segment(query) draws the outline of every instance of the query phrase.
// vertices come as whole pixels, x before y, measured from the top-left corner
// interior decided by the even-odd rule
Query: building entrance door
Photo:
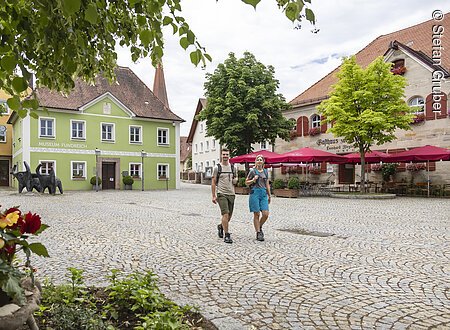
[[[355,166],[352,164],[340,164],[339,167],[339,183],[342,184],[350,184],[354,183],[355,173]]]
[[[0,160],[0,186],[9,186],[9,160]]]
[[[117,164],[113,163],[103,162],[102,165],[102,188],[103,190],[110,189],[115,189],[115,182],[116,178],[115,177],[115,165]]]

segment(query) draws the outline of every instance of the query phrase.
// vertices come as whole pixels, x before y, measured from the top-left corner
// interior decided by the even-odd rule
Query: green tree
[[[290,130],[293,126],[293,122],[283,117],[282,111],[291,108],[282,95],[276,93],[279,83],[274,77],[274,67],[266,66],[256,60],[255,55],[245,51],[243,58],[237,59],[232,52],[223,64],[219,64],[213,74],[206,74],[207,81],[205,85],[207,104],[198,116],[198,120],[206,120],[207,136],[212,136],[222,144],[227,146],[233,156],[252,152],[251,144],[267,141],[273,143],[278,136],[288,141]]]
[[[196,65],[212,61],[181,14],[181,0],[10,0],[0,0],[0,88],[11,95],[7,102],[8,106],[22,117],[27,116],[28,110],[37,110],[38,102],[35,98],[22,100],[29,86],[31,71],[35,73],[39,85],[48,87],[53,90],[67,93],[73,88],[76,77],[91,83],[100,72],[112,82],[117,56],[115,49],[116,44],[130,47],[133,62],[149,55],[154,65],[162,58],[164,45],[163,26],[170,26],[174,35],[178,34],[181,48],[190,49],[190,61]],[[304,5],[309,0],[276,0],[280,8],[291,21],[298,23],[305,19],[314,24],[315,18],[313,12]],[[241,0],[255,7],[260,0]],[[30,115],[37,117],[35,113],[31,111]]]
[[[359,66],[354,57],[344,59],[340,70],[337,74],[339,80],[334,86],[329,98],[321,103],[318,109],[326,117],[325,121],[333,123],[328,131],[339,137],[343,137],[347,143],[352,144],[359,152],[361,156],[361,177],[362,191],[365,191],[365,153],[369,151],[374,144],[380,145],[395,140],[395,129],[409,130],[412,117],[411,110],[403,99],[406,79],[399,75],[395,75],[390,72],[392,63],[386,63],[381,55],[364,69]]]

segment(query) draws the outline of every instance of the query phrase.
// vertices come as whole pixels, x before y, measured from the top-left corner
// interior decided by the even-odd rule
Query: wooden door
[[[349,184],[354,183],[355,173],[355,166],[352,164],[340,164],[339,167],[339,183],[342,184]]]
[[[9,160],[0,160],[0,186],[9,186]]]
[[[115,182],[116,178],[115,177],[115,163],[102,162],[102,189],[104,190],[111,189],[115,189]]]

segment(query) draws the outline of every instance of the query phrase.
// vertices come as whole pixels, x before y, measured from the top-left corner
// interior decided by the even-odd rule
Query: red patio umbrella
[[[382,161],[386,161],[391,158],[388,154],[378,151],[372,151],[365,154],[365,162],[368,163],[377,163]],[[361,160],[360,153],[351,153],[353,154],[348,154],[343,156],[346,158],[346,163],[359,164],[361,163]]]
[[[279,156],[279,154],[266,150],[261,150],[250,153],[234,157],[229,160],[230,163],[255,163],[256,156],[261,155],[265,158],[265,162],[268,163],[271,158],[275,156]]]
[[[438,147],[429,145],[426,146],[414,148],[406,151],[390,155],[388,162],[420,162],[429,161],[450,160],[450,150],[445,148]]]
[[[345,161],[345,158],[336,154],[308,147],[302,148],[285,153],[278,156],[271,157],[268,163],[298,163],[303,162],[307,163],[320,162],[341,162]]]
[[[390,155],[387,161],[390,162],[427,162],[427,194],[429,197],[430,191],[429,166],[429,161],[450,160],[450,150],[445,148],[438,147],[429,145],[415,148],[395,154]]]

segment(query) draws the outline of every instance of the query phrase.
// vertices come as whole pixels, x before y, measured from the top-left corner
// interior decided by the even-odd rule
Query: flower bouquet
[[[423,114],[416,114],[413,118],[411,124],[417,124],[423,122],[425,119],[425,115]]]
[[[392,67],[391,72],[395,75],[403,75],[406,71],[406,67],[404,66],[401,66],[393,68]]]
[[[309,135],[312,136],[319,135],[321,132],[319,127],[314,127],[309,130]]]
[[[34,270],[31,265],[30,258],[32,253],[45,257],[49,256],[45,246],[37,242],[30,243],[29,239],[34,236],[38,235],[49,226],[41,223],[41,219],[39,215],[30,212],[23,214],[18,207],[13,207],[0,212],[0,293],[5,293],[14,302],[20,304],[24,304],[24,291],[21,285],[21,281],[26,277],[24,270],[28,270],[27,272],[34,286]],[[23,251],[26,259],[24,265],[15,257],[19,251]]]

